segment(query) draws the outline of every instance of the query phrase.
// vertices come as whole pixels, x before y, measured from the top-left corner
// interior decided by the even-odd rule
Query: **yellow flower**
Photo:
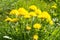
[[[55,4],[50,8],[57,8],[57,4]]]
[[[55,24],[54,23],[52,20],[48,23],[51,25]]]
[[[23,8],[20,8],[18,9],[19,15],[24,15],[28,14],[28,11],[27,10]]]
[[[7,21],[11,21],[11,18],[8,17],[4,20]]]
[[[30,26],[26,26],[27,31],[28,30],[31,30],[31,27]]]
[[[38,35],[34,35],[33,38],[33,40],[38,40]]]
[[[10,21],[13,22],[17,22],[19,20],[16,18],[14,18]]]
[[[33,28],[38,29],[42,28],[41,27],[41,24],[36,23],[36,24],[33,25]]]
[[[34,5],[31,5],[29,8],[32,10],[36,10],[38,8]]]
[[[31,18],[31,16],[29,15],[24,15],[24,18]]]
[[[35,12],[30,12],[29,15],[35,17],[33,16],[37,16]]]
[[[51,17],[48,12],[44,11],[40,14],[42,15],[38,15],[38,18],[42,18],[51,19]]]
[[[50,14],[48,12],[44,11],[43,13],[43,17],[47,18],[51,18]]]
[[[16,10],[11,10],[10,14],[17,15],[20,13]]]
[[[35,13],[38,15],[41,15],[42,11],[41,13],[41,10],[37,9],[36,11],[35,9]]]

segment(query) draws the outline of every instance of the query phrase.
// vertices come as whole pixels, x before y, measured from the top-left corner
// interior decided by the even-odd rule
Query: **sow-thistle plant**
[[[27,18],[31,18],[31,17],[28,13],[27,15],[24,15],[24,18],[29,19]]]
[[[18,20],[18,18],[15,18],[11,19],[11,22],[17,22]]]
[[[29,30],[27,31],[31,30],[31,27],[30,26],[26,26],[26,30]]]
[[[38,38],[39,38],[37,34],[36,34],[34,35],[33,36],[33,40],[38,40]]]
[[[4,20],[7,21],[11,21],[11,18],[8,17]]]
[[[51,16],[45,11],[44,11],[41,13],[42,14],[37,17],[44,18],[49,19],[47,18],[51,19]]]
[[[36,16],[37,16],[35,12],[30,12],[29,15],[33,17]]]
[[[33,25],[33,28],[37,29],[41,29],[41,24],[37,23]]]
[[[37,15],[41,15],[42,11],[40,9],[36,9],[35,12]]]
[[[8,17],[8,18],[5,19],[5,21],[12,22],[17,22],[19,20],[17,18],[13,18],[13,19]]]
[[[33,5],[28,8],[35,11],[37,9],[38,8],[34,5]]]
[[[43,24],[41,23],[43,21],[39,19],[47,19],[45,20],[49,25],[53,25],[55,23],[52,21],[52,19],[50,15],[47,11],[42,11],[34,5],[30,6],[29,9],[30,11],[28,11],[25,8],[19,8],[19,9],[11,10],[10,14],[11,14],[8,18],[5,19],[6,22],[9,21],[9,22],[13,22],[14,23],[18,22],[19,27],[21,28],[19,29],[20,31],[18,33],[19,33],[22,35],[26,36],[26,32],[25,31],[27,31],[27,30],[30,31],[29,34],[28,34],[30,38],[33,40],[38,40],[39,37],[38,37],[39,35],[38,35],[39,33],[38,33],[38,30],[41,31],[42,28],[43,26]],[[14,17],[12,18],[10,17],[11,15],[16,15],[17,17],[15,18]],[[32,33],[32,38],[30,36],[31,33]],[[35,31],[37,31],[36,33]],[[21,34],[22,32],[23,34]],[[31,10],[33,10],[31,11]],[[33,19],[35,19],[33,20]],[[32,31],[34,31],[32,32]],[[34,34],[36,34],[34,35]],[[39,21],[38,21],[39,20]],[[28,24],[28,25],[27,24]],[[27,25],[27,26],[26,25]],[[22,37],[22,36],[21,36]],[[25,38],[26,38],[26,37]]]
[[[11,10],[10,14],[12,15],[16,15],[20,13],[15,9],[16,10]]]
[[[18,9],[19,15],[27,15],[28,13],[28,11],[27,10],[23,8],[20,8]]]

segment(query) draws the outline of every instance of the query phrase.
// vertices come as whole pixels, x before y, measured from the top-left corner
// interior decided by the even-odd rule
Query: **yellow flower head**
[[[29,15],[35,17],[33,16],[37,16],[35,12],[30,12]]]
[[[11,18],[8,17],[4,20],[7,21],[11,21]]]
[[[19,15],[24,15],[28,14],[28,11],[27,10],[23,8],[20,8],[18,9]]]
[[[36,23],[36,24],[33,25],[33,28],[38,29],[42,28],[41,27],[41,24]]]
[[[31,27],[30,26],[26,26],[26,30],[31,30]]]
[[[29,8],[32,10],[36,10],[38,8],[34,5],[31,5]]]
[[[10,14],[17,15],[20,13],[16,10],[11,10]]]
[[[34,35],[33,38],[34,40],[38,40],[38,35]]]
[[[19,20],[16,18],[14,18],[10,21],[13,22],[17,22]]]
[[[43,15],[45,18],[50,18],[51,17],[49,13],[45,11],[44,10]]]
[[[37,16],[40,18],[44,18],[48,19],[49,18],[50,20],[51,17],[48,12],[44,11],[40,14],[42,15]]]
[[[24,15],[24,18],[30,18],[32,17],[28,14],[29,15]]]
[[[41,15],[42,11],[41,13],[41,10],[37,9],[36,11],[35,9],[35,13],[38,15]]]

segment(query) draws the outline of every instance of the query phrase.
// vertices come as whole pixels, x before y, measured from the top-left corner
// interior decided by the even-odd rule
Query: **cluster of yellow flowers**
[[[38,29],[38,31],[41,27],[41,24],[37,23],[36,22],[33,26],[34,29]],[[26,26],[26,29],[29,30],[32,28],[30,26]]]
[[[4,20],[10,22],[17,22],[19,20],[17,18],[13,18],[13,19],[8,17]]]
[[[38,8],[34,5],[33,5],[28,8],[33,11],[28,12],[27,10],[23,8],[19,8],[18,10],[14,9],[16,10],[11,10],[10,15],[13,15],[18,16],[15,18],[10,18],[8,17],[4,20],[6,21],[13,22],[17,22],[18,21],[18,17],[20,17],[22,16],[23,18],[28,19],[35,17],[37,17],[39,19],[46,19],[47,21],[47,23],[48,21],[50,25],[53,25],[54,22],[52,20],[50,15],[47,11],[43,11],[43,12]],[[35,23],[33,26],[34,29],[39,29],[37,30],[41,29],[41,24],[39,23]],[[36,35],[33,35],[33,40],[38,40],[38,35],[34,34]],[[32,29],[31,28],[30,26],[26,26],[26,28],[28,31]]]
[[[16,10],[11,10],[10,15],[23,16],[25,18],[37,17],[40,18],[47,19],[48,22],[49,20],[49,24],[53,24],[53,20],[52,22],[51,17],[49,13],[45,11],[42,12],[41,10],[34,5],[33,5],[29,7],[30,10],[34,10],[29,12],[27,10],[23,8],[19,8],[18,10],[14,9]],[[7,21],[10,19],[11,20],[10,18],[7,18],[8,20],[5,21]]]

